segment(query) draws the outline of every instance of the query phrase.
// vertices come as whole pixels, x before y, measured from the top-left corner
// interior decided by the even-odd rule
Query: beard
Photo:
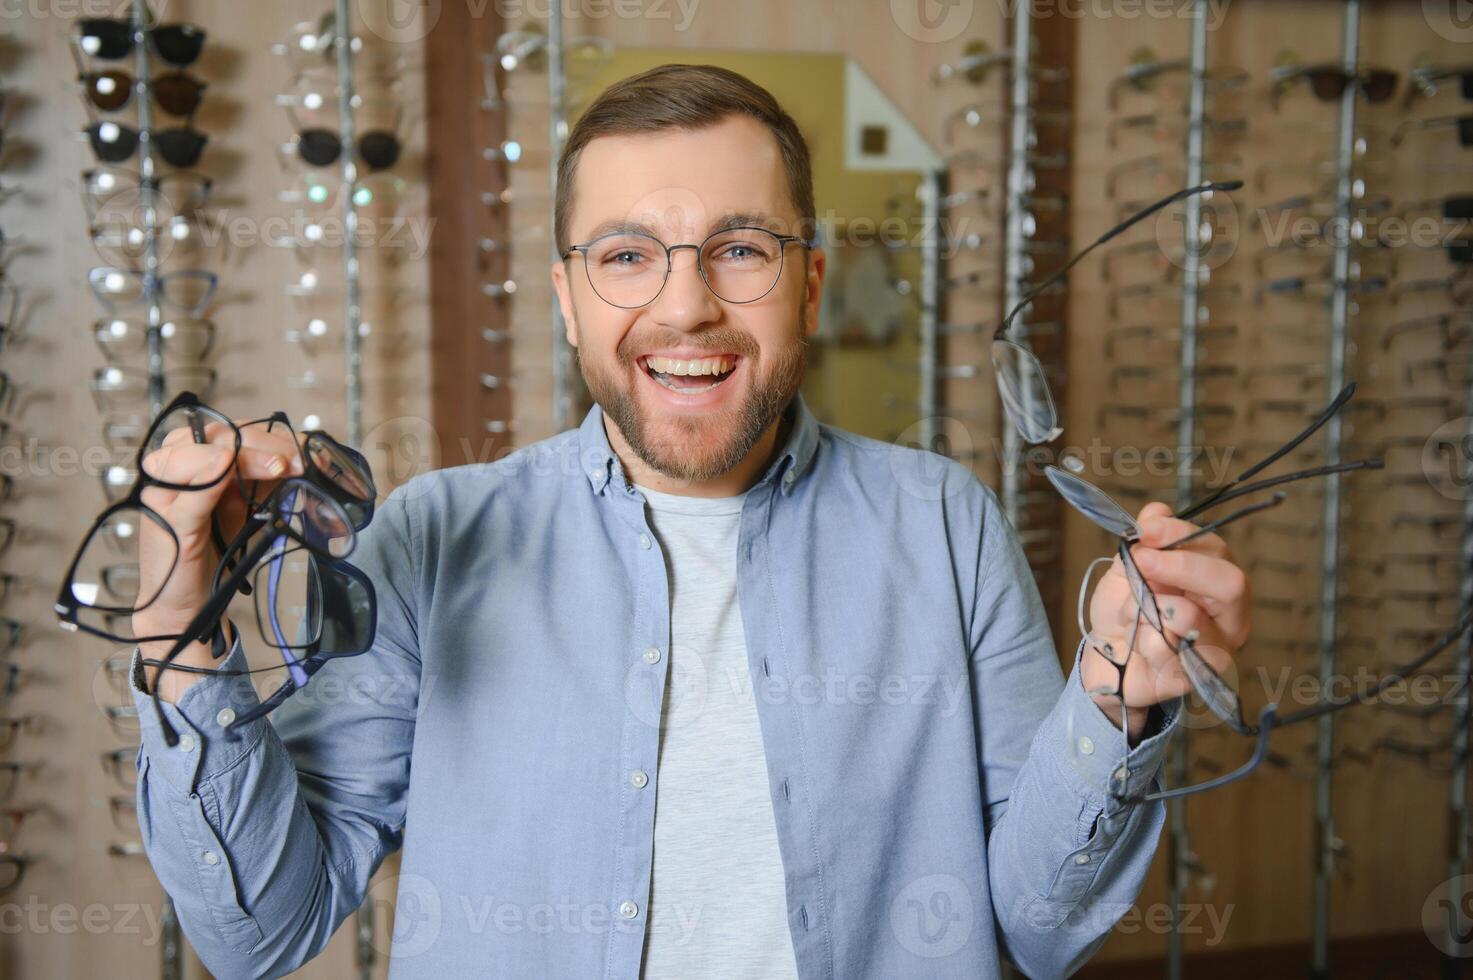
[[[739,405],[696,416],[674,415],[649,418],[642,410],[634,387],[640,383],[634,373],[645,371],[637,362],[638,350],[631,344],[620,345],[612,368],[583,358],[581,345],[573,350],[590,395],[619,430],[637,457],[648,467],[666,477],[684,483],[703,483],[723,476],[744,461],[763,434],[781,416],[801,386],[807,364],[806,307],[799,305],[796,338],[779,350],[759,354],[746,335],[720,329],[697,335],[711,350],[740,354],[747,392]],[[670,346],[692,337],[679,337]],[[770,366],[762,362],[770,355]]]

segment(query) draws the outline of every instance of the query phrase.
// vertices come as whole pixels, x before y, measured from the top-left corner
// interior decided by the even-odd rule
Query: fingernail
[[[281,456],[274,456],[266,463],[266,468],[269,475],[273,477],[279,476],[286,468],[286,462]]]

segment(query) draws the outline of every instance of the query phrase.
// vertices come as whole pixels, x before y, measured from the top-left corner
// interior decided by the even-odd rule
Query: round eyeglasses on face
[[[713,232],[700,245],[688,244],[666,245],[652,235],[636,232],[610,232],[582,245],[570,246],[561,256],[566,261],[573,253],[582,253],[589,283],[598,296],[611,305],[630,310],[653,302],[661,293],[670,273],[672,252],[685,247],[697,251],[699,272],[710,290],[725,303],[742,304],[755,302],[770,293],[781,277],[787,244],[797,243],[811,250],[818,242],[796,236],[776,234],[758,227],[737,227]]]

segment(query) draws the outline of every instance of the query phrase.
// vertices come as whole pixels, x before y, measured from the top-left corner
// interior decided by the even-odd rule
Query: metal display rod
[[[565,90],[565,71],[563,53],[563,23],[561,3],[551,3],[548,12],[549,145],[549,187],[554,196],[556,191],[558,159],[565,138],[566,122],[564,110]],[[553,391],[552,424],[553,432],[561,432],[567,425],[571,400],[567,367],[571,359],[570,350],[565,338],[565,322],[555,293],[552,299],[552,387]],[[551,235],[554,261],[558,261],[556,235]],[[547,219],[552,223],[554,217],[550,212]]]
[[[361,450],[362,432],[361,377],[362,367],[361,348],[360,265],[357,252],[357,232],[358,220],[355,190],[357,179],[354,116],[353,37],[350,0],[335,0],[334,47],[338,81],[339,130],[342,153],[340,197],[344,224],[345,333],[344,337],[347,443]],[[355,912],[355,959],[361,980],[370,980],[377,957],[374,942],[375,932],[372,905],[365,901]]]
[[[1194,495],[1193,465],[1196,457],[1196,375],[1201,259],[1201,195],[1190,195],[1184,200],[1181,329],[1179,356],[1179,410],[1176,491],[1178,510],[1189,505]],[[1179,918],[1196,858],[1191,849],[1184,799],[1174,799],[1168,803],[1168,903],[1172,925],[1168,935],[1168,980],[1182,980],[1184,947]],[[1203,151],[1206,88],[1207,0],[1193,0],[1189,64],[1190,82],[1186,136],[1185,186],[1196,186],[1204,181]],[[1171,746],[1168,767],[1175,785],[1186,785],[1189,754],[1185,730],[1178,733]]]
[[[1023,298],[1026,278],[1025,227],[1027,197],[1029,193],[1029,128],[1032,122],[1030,91],[1032,79],[1030,58],[1033,38],[1031,0],[1016,4],[1011,43],[1011,80],[1009,96],[1009,155],[1006,182],[1006,212],[1004,232],[1004,283],[1003,310],[1013,310]],[[1021,531],[1020,482],[1022,440],[1015,427],[1007,423],[1005,415],[1002,425],[1003,454],[999,462],[999,475],[1004,512],[1010,524]],[[1027,346],[1029,310],[1019,312],[1011,327],[1016,340]]]
[[[138,186],[144,244],[143,264],[147,325],[146,330],[149,415],[154,418],[163,410],[166,395],[163,365],[162,311],[160,303],[158,274],[161,260],[158,251],[155,171],[156,165],[152,136],[153,122],[151,83],[151,66],[147,36],[152,17],[144,0],[131,0],[131,26],[135,57],[134,73],[139,135],[139,178]],[[172,899],[165,893],[160,912],[161,944],[161,977],[165,980],[180,980],[182,973],[182,930]]]
[[[1316,978],[1328,977],[1329,892],[1337,858],[1344,846],[1336,834],[1332,808],[1332,788],[1335,714],[1326,712],[1317,722],[1315,800],[1316,862],[1313,897],[1313,933],[1312,972]],[[1322,690],[1330,690],[1336,663],[1337,609],[1340,568],[1339,552],[1340,538],[1341,483],[1339,474],[1331,473],[1326,479],[1323,514],[1320,603],[1319,678]],[[1332,239],[1332,286],[1326,388],[1331,393],[1343,389],[1346,372],[1350,247],[1349,236],[1341,234]],[[1348,84],[1340,98],[1336,155],[1336,223],[1331,227],[1350,228],[1356,113],[1359,85]],[[1357,79],[1360,17],[1360,0],[1344,0],[1342,65],[1348,79]],[[1341,462],[1343,435],[1342,415],[1336,413],[1325,426],[1327,465]]]
[[[1456,682],[1452,707],[1454,718],[1452,769],[1449,785],[1447,880],[1454,882],[1466,873],[1469,857],[1469,835],[1473,831],[1468,798],[1468,766],[1470,750],[1470,728],[1473,724],[1473,702],[1468,687],[1473,668],[1473,635],[1464,635],[1459,643],[1453,671]],[[1454,956],[1452,952],[1465,948],[1469,927],[1469,920],[1462,901],[1456,899],[1450,903],[1451,914],[1447,917],[1442,972],[1443,980],[1454,980],[1464,975],[1465,957]],[[1462,575],[1460,593],[1461,608],[1473,603],[1473,492],[1464,499],[1461,557]],[[1467,394],[1468,415],[1473,418],[1473,385]],[[1473,424],[1463,437],[1473,439]],[[1464,474],[1465,480],[1473,478],[1473,468]]]
[[[356,238],[358,219],[354,191],[357,181],[355,149],[353,60],[350,0],[336,0],[334,42],[337,67],[340,141],[343,148],[341,170],[342,185],[339,192],[344,220],[345,326],[347,441],[352,447],[361,448],[362,430],[361,394],[361,319],[359,277],[360,272]]]
[[[944,192],[945,170],[925,172],[921,178],[921,196],[923,211],[923,237],[921,245],[919,336],[919,385],[918,400],[921,420],[919,434],[922,447],[938,450],[937,414],[939,410],[937,387],[939,353],[937,339],[937,329],[940,280],[940,227],[941,199]]]

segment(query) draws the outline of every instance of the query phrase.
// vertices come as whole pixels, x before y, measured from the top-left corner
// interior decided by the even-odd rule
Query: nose
[[[701,275],[698,263],[698,249],[694,246],[676,246],[671,253],[669,274],[661,292],[649,308],[650,315],[655,322],[675,330],[687,331],[720,318],[720,301],[708,287]]]

